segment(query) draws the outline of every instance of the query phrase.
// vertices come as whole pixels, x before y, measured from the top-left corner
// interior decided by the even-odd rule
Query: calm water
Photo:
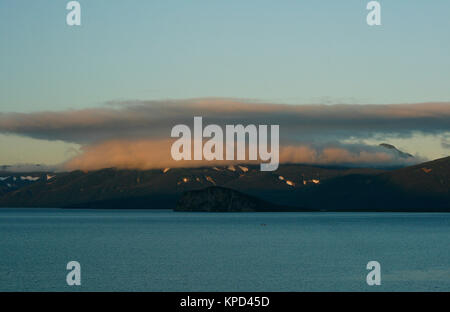
[[[58,290],[129,291],[367,291],[450,291],[450,214],[342,213],[177,213],[169,211],[100,211],[92,210],[0,209],[0,291],[54,291]],[[66,287],[66,263],[73,259],[81,263],[82,287]],[[381,262],[382,285],[369,287],[366,283],[366,263],[372,260]]]

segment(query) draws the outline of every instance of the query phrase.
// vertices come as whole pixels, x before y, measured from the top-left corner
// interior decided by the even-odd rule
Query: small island
[[[299,207],[283,206],[268,202],[252,196],[227,188],[214,186],[203,189],[184,192],[178,201],[174,211],[205,212],[295,212],[314,211]]]

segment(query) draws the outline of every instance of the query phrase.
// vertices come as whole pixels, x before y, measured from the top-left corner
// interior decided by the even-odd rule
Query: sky
[[[206,0],[125,1],[111,0],[81,1],[81,26],[66,26],[66,0],[0,0],[0,135],[0,164],[33,163],[57,164],[86,151],[94,143],[50,135],[38,137],[24,131],[12,131],[1,123],[11,119],[14,113],[21,113],[33,119],[40,112],[76,112],[98,108],[108,111],[111,102],[127,105],[134,101],[146,101],[147,105],[172,100],[178,103],[191,99],[237,99],[232,102],[280,105],[379,105],[450,102],[450,2],[446,0],[423,1],[415,0],[380,1],[382,25],[369,27],[366,23],[366,0],[328,1]],[[357,134],[334,138],[333,143],[377,144],[387,139],[409,152],[429,159],[447,156],[450,126],[444,121],[440,130],[424,131],[419,125],[402,132],[379,132],[364,136]],[[329,136],[319,139],[319,133],[301,143],[331,140]],[[448,105],[441,107],[444,118],[448,112]],[[56,131],[69,129],[62,125]]]

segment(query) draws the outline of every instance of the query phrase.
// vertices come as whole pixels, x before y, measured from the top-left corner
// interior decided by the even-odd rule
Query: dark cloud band
[[[206,122],[222,125],[227,124],[280,124],[280,139],[286,142],[339,139],[349,137],[368,138],[379,132],[399,136],[407,136],[416,131],[433,134],[450,131],[450,102],[433,103],[379,105],[286,105],[270,103],[256,103],[251,101],[228,99],[194,99],[192,100],[115,102],[102,108],[53,112],[23,113],[0,113],[0,132],[17,134],[38,139],[60,140],[82,144],[89,144],[106,140],[131,138],[160,139],[168,138],[172,127],[177,124],[192,124],[194,116],[202,116]]]

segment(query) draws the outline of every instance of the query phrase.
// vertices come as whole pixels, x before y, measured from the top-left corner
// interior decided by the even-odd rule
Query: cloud
[[[450,149],[450,133],[446,133],[442,136],[441,141],[441,146],[446,149]]]
[[[156,139],[167,138],[172,127],[177,124],[192,125],[194,116],[203,116],[206,124],[280,124],[280,140],[300,142],[313,139],[338,140],[351,136],[365,138],[381,133],[394,134],[400,136],[407,136],[416,131],[433,134],[450,130],[450,103],[434,103],[375,105],[291,105],[264,103],[230,99],[194,99],[192,100],[114,102],[102,108],[53,112],[23,113],[0,113],[0,132],[17,134],[34,138],[52,140],[61,140],[74,143],[85,144],[115,139],[136,138],[151,138]]]
[[[87,171],[113,167],[123,169],[140,169],[145,170],[159,168],[217,166],[222,166],[232,164],[259,164],[261,160],[255,161],[174,161],[169,153],[173,140],[113,140],[97,144],[87,145],[82,148],[83,152],[66,163],[64,169],[71,170],[79,169]],[[415,163],[418,159],[404,159],[394,152],[378,146],[350,145],[334,144],[322,146],[306,145],[289,145],[280,147],[280,163],[301,163],[306,164],[363,166],[405,165]]]
[[[227,124],[276,124],[280,125],[280,161],[316,164],[400,164],[410,160],[400,159],[391,152],[361,144],[340,144],[351,137],[356,142],[361,142],[365,139],[390,136],[408,137],[417,132],[436,135],[448,132],[450,128],[450,102],[408,104],[374,105],[341,104],[335,105],[289,105],[234,99],[209,98],[203,99],[152,101],[111,102],[101,108],[52,112],[18,113],[0,113],[0,133],[10,133],[38,139],[65,141],[82,145],[81,154],[76,155],[66,163],[66,168],[90,170],[107,167],[134,168],[145,169],[178,166],[203,166],[203,162],[174,163],[170,155],[170,131],[176,124],[185,124],[193,127],[193,116],[203,116],[203,124],[217,124],[223,126]]]

